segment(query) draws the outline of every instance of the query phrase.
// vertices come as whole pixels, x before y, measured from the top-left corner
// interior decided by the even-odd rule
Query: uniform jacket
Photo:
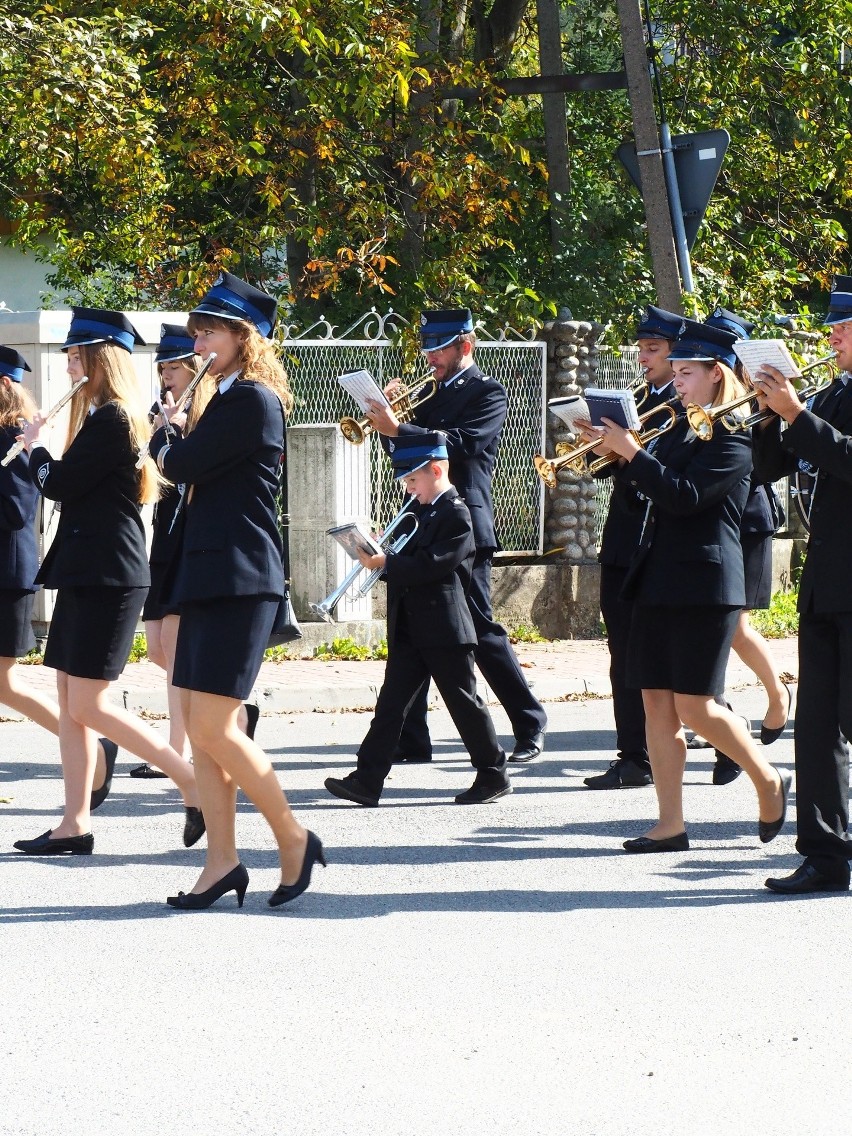
[[[769,535],[776,531],[776,520],[770,499],[770,493],[774,493],[770,485],[765,485],[753,471],[750,479],[749,492],[743,512],[740,525],[741,534]]]
[[[607,516],[603,528],[598,559],[603,565],[628,567],[638,548],[645,512],[645,502],[640,500],[632,487],[615,478]],[[640,415],[664,403],[675,394],[673,383],[669,384],[656,394],[650,387],[644,399],[637,399]],[[662,425],[667,417],[661,412],[659,417],[649,420],[648,427]],[[588,462],[595,461],[599,455],[591,454]],[[615,476],[611,466],[610,471],[602,476]]]
[[[38,569],[38,561],[34,522],[39,496],[29,474],[27,453],[24,451],[6,467],[0,466],[0,588],[34,591],[33,583]],[[0,457],[4,456],[20,432],[17,427],[0,428]]]
[[[831,407],[836,384],[817,396],[810,410],[804,410],[782,434],[780,418],[771,419],[768,425],[755,431],[755,467],[762,480],[775,480],[796,470],[798,460],[803,459],[819,469],[810,512],[810,533],[799,588],[799,610],[820,613],[852,611],[852,435],[852,385],[850,381],[835,407]],[[823,415],[831,416],[831,423],[825,421]]]
[[[397,554],[388,553],[385,572],[388,589],[388,636],[390,643],[396,640],[402,612],[409,637],[418,647],[445,649],[476,644],[477,637],[466,599],[475,549],[469,510],[455,489],[451,488],[434,505],[422,506],[416,503],[409,510],[419,521],[416,533]],[[399,531],[403,532],[410,522],[404,522]]]
[[[751,468],[751,446],[748,434],[731,434],[718,423],[709,442],[698,441],[683,418],[651,448],[654,452],[640,451],[631,462],[619,468],[616,477],[647,497],[644,529],[639,548],[625,582],[624,597],[644,605],[681,606],[743,606],[745,602],[743,560],[738,527],[748,491]]]
[[[284,409],[276,395],[262,384],[239,379],[224,394],[215,393],[189,436],[171,443],[161,462],[165,476],[175,483],[184,482],[192,486],[191,498],[185,506],[180,542],[167,574],[162,600],[174,603],[203,601],[221,597],[255,595],[282,596],[284,586],[281,539],[277,519],[278,475],[285,443]],[[162,428],[152,437],[151,452],[156,457],[169,443]]]
[[[89,415],[61,459],[55,459],[41,446],[34,447],[30,455],[29,472],[45,498],[61,503],[57,533],[35,580],[51,589],[66,586],[95,586],[146,587],[150,585],[144,530],[138,498],[140,475],[136,468],[138,453],[132,447],[128,421],[117,403],[108,402]]]
[[[449,461],[449,478],[465,501],[470,511],[476,547],[492,549],[500,547],[495,533],[491,487],[500,436],[507,413],[507,398],[505,389],[498,381],[484,375],[473,363],[449,385],[441,384],[434,396],[417,409],[412,423],[401,424],[399,428],[400,437],[428,431],[438,431],[445,435]],[[382,436],[381,441],[386,451],[392,452],[393,439]]]

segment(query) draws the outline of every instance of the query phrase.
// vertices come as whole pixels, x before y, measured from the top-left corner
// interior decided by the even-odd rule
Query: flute
[[[190,382],[187,387],[174,406],[174,414],[181,413],[200,382],[206,375],[217,357],[217,352],[211,352],[199,370]],[[137,470],[142,468],[150,453],[150,443],[140,450],[136,465]],[[165,428],[168,435],[172,433],[170,422],[163,413]]]
[[[82,386],[89,381],[87,376],[84,376],[77,381],[43,417],[43,424],[49,422],[73,397]],[[6,467],[25,449],[26,443],[22,437],[11,446],[0,462],[0,466]]]

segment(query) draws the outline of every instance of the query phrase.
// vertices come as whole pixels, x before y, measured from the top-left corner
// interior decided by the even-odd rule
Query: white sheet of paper
[[[365,370],[359,370],[340,375],[338,379],[339,384],[345,389],[358,404],[361,411],[366,413],[370,401],[378,402],[383,406],[389,405],[388,400],[369,372]]]
[[[765,339],[740,340],[733,344],[733,349],[752,379],[761,366],[767,365],[777,368],[786,378],[795,378],[801,374],[801,368],[796,364],[783,340]]]

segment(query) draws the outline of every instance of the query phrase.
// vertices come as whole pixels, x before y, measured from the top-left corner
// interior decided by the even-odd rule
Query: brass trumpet
[[[553,489],[557,487],[557,472],[566,466],[579,475],[587,474],[596,475],[617,460],[617,456],[604,455],[587,465],[583,458],[600,444],[601,439],[593,439],[580,444],[566,447],[562,444],[557,447],[557,457],[550,459],[538,454],[534,459],[534,466],[539,476],[548,488]],[[632,432],[638,443],[643,447],[672,428],[677,420],[677,406],[681,401],[677,398],[672,398],[639,416],[640,429]],[[669,417],[661,426],[642,430],[641,426],[651,418],[664,411]]]
[[[420,405],[436,394],[439,383],[431,375],[407,386],[403,384],[399,393],[388,402],[399,422],[409,422],[415,411]],[[367,434],[374,430],[367,416],[359,419],[346,415],[340,422],[340,428],[345,439],[355,445],[362,445]]]
[[[708,410],[695,404],[687,406],[686,415],[689,425],[700,441],[709,441],[712,437],[715,423],[720,420],[725,429],[732,433],[745,431],[777,415],[769,407],[740,418],[733,411],[752,401],[758,392],[753,389],[747,393]],[[829,375],[822,383],[810,383],[798,391],[799,397],[803,403],[826,388],[833,382],[838,369],[834,363],[836,353],[832,352],[800,369],[802,376],[821,366],[829,366]]]

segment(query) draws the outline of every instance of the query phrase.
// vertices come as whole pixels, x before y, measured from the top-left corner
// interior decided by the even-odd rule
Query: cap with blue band
[[[12,381],[18,383],[22,382],[24,373],[32,370],[22,355],[15,349],[0,345],[0,375],[8,378]]]
[[[684,321],[682,316],[653,305],[647,305],[636,331],[636,339],[649,338],[647,339],[659,338],[673,341],[677,339],[681,331]]]
[[[271,338],[277,315],[277,301],[270,295],[227,272],[223,272],[190,315],[210,315],[225,319],[246,321],[254,325],[263,337]]]
[[[852,321],[852,276],[836,275],[833,280],[828,310],[823,322],[829,325]]]
[[[160,338],[155,357],[155,363],[171,362],[189,358],[195,354],[194,347],[194,338],[189,333],[185,325],[161,324]]]
[[[444,435],[438,432],[427,432],[399,437],[392,440],[391,457],[395,479],[399,480],[424,467],[433,461],[448,460],[448,452]]]
[[[423,312],[420,319],[421,345],[423,351],[436,351],[448,346],[457,340],[460,335],[473,332],[474,328],[471,310],[467,309],[433,310]]]
[[[670,352],[669,359],[675,361],[721,362],[732,368],[736,365],[736,356],[732,349],[733,344],[743,337],[723,328],[691,320],[684,320],[682,333]]]
[[[74,307],[72,311],[72,318],[67,337],[62,347],[63,352],[74,346],[86,346],[101,343],[111,343],[131,353],[136,345],[142,345],[146,343],[123,313],[111,310],[82,308]]]

